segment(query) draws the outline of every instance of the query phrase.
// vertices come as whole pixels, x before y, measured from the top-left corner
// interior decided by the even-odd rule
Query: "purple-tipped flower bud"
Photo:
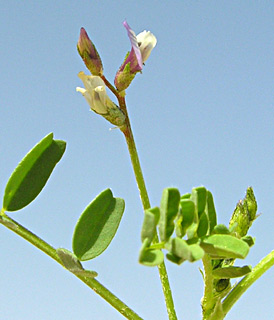
[[[128,87],[135,76],[137,72],[139,72],[142,70],[144,62],[146,61],[157,42],[156,37],[152,33],[148,31],[144,31],[136,36],[133,30],[129,26],[125,20],[123,24],[127,31],[131,44],[132,48],[130,52],[126,57],[124,62],[119,69],[116,75],[114,82],[116,87],[119,91],[123,91]]]
[[[78,41],[77,46],[78,51],[84,62],[87,68],[88,68],[92,75],[97,76],[101,76],[103,73],[103,68],[101,59],[94,45],[87,35],[87,33],[84,28],[81,28],[80,32],[80,36]]]

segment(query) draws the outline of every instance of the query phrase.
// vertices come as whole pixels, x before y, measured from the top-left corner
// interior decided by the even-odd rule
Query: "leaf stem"
[[[126,105],[125,98],[123,94],[119,95],[121,96],[117,96],[119,103],[120,108],[124,113],[126,117],[125,125],[120,128],[124,135],[126,140],[134,172],[142,203],[144,211],[150,207],[150,203],[140,163],[137,150],[135,143],[127,110]],[[176,314],[168,277],[166,268],[164,262],[158,266],[158,269],[163,291],[168,314],[170,320],[177,320]],[[154,243],[159,243],[158,235],[155,236]]]
[[[9,217],[1,209],[0,219],[0,223],[14,232],[48,255],[58,263],[64,267],[64,266],[55,249],[50,245],[30,231]],[[140,317],[131,309],[98,281],[95,279],[89,278],[82,275],[73,274],[77,277],[99,295],[126,318],[130,320],[142,320],[142,318]]]
[[[265,273],[268,269],[274,265],[274,250],[273,250],[256,265],[251,272],[244,277],[236,286],[232,289],[224,300],[222,305],[224,314],[226,315],[235,303],[248,288]]]

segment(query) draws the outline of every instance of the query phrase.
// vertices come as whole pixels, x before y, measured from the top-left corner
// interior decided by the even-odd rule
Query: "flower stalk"
[[[121,129],[125,137],[129,152],[133,169],[134,171],[137,184],[139,190],[140,196],[144,210],[150,208],[150,203],[146,187],[145,182],[141,168],[137,150],[134,139],[126,107],[125,98],[123,97],[119,97],[119,105],[121,110],[122,110],[126,117],[125,124]]]
[[[138,154],[133,135],[126,107],[125,98],[124,96],[120,96],[118,100],[120,108],[126,116],[125,124],[126,125],[120,128],[124,135],[126,140],[134,172],[142,203],[144,211],[150,207],[150,203],[148,194],[145,183],[139,159]],[[177,318],[171,290],[166,267],[164,262],[158,266],[158,269],[161,282],[166,304],[169,320],[177,320]],[[159,239],[157,233],[154,240],[155,244],[159,243]]]

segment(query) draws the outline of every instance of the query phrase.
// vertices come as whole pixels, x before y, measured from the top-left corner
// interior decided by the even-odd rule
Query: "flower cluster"
[[[83,82],[85,88],[76,87],[76,90],[82,93],[93,111],[101,115],[114,124],[120,127],[124,124],[125,116],[118,106],[113,102],[111,100],[107,94],[105,83],[103,79],[103,67],[101,59],[94,45],[88,36],[84,28],[81,28],[80,35],[77,45],[78,51],[88,69],[92,75],[88,76],[81,72],[78,75]],[[132,46],[131,51],[127,54],[123,63],[117,72],[114,81],[118,93],[123,95],[123,92],[130,84],[136,74],[142,70],[144,63],[148,58],[157,41],[156,37],[149,31],[144,31],[136,35],[125,20],[123,24],[126,29]]]

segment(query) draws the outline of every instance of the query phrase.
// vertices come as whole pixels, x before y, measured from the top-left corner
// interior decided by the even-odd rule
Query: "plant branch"
[[[64,266],[55,249],[50,245],[30,231],[9,217],[1,210],[0,223],[14,232],[48,255],[58,263],[64,267]],[[99,282],[95,279],[86,277],[82,275],[77,275],[72,272],[72,273],[99,295],[126,318],[130,320],[143,320],[137,314],[119,299]]]
[[[248,288],[265,273],[268,269],[274,265],[274,250],[273,250],[256,265],[251,272],[244,277],[230,292],[224,300],[222,305],[224,314],[226,315],[235,303]]]

